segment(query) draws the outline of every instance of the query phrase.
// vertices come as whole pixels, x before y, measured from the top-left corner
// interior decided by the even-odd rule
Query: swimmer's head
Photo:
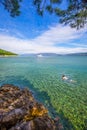
[[[65,80],[69,80],[67,79],[69,78],[64,75],[62,75],[62,79]]]

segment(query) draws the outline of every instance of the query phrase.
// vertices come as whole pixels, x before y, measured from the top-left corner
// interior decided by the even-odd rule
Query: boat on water
[[[43,57],[43,55],[42,54],[38,54],[37,57]]]

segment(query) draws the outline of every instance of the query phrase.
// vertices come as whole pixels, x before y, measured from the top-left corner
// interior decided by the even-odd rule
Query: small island
[[[17,54],[12,52],[1,49],[0,50],[0,57],[4,57],[11,56],[17,56]]]

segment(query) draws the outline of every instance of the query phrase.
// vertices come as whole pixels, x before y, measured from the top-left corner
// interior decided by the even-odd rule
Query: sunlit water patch
[[[32,91],[37,100],[38,100],[44,104],[49,110],[49,115],[53,117],[58,116],[60,116],[62,122],[64,127],[64,130],[86,130],[87,128],[87,78],[87,57],[85,56],[60,56],[56,57],[42,57],[38,58],[32,57],[17,57],[11,58],[13,57],[5,58],[0,58],[0,85],[7,83],[13,84],[17,85],[21,87],[29,87]],[[63,81],[61,77],[64,74],[76,82],[71,82]]]

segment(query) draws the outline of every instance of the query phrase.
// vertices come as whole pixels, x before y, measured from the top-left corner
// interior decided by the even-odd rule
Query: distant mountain
[[[39,53],[36,55],[48,56],[60,56],[62,54],[50,53]]]
[[[51,56],[60,56],[62,54],[50,53],[37,53],[35,54],[23,54],[20,56],[31,56],[38,57]]]
[[[20,56],[26,57],[30,56],[28,57],[47,57],[60,56],[87,56],[87,53],[73,53],[67,54],[63,54],[49,53],[39,53],[35,54],[21,54]]]
[[[2,49],[0,49],[0,56],[7,56],[18,55],[12,52],[7,51]]]
[[[20,56],[25,57],[29,57],[27,56],[31,57],[34,56],[32,57],[36,57],[36,54],[28,54],[24,53],[26,54],[20,54]]]
[[[67,54],[65,55],[74,56],[87,56],[87,52],[83,53],[75,53]]]

